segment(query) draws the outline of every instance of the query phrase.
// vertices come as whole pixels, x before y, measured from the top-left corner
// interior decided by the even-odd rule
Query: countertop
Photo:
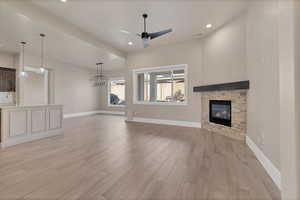
[[[24,109],[29,108],[44,107],[55,107],[53,106],[58,107],[56,106],[61,107],[64,105],[55,104],[51,104],[35,105],[1,105],[0,103],[0,109]]]

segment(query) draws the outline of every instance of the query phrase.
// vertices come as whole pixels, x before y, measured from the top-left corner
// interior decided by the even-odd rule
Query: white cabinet
[[[5,107],[1,108],[1,146],[4,147],[11,146],[17,144],[47,137],[62,134],[63,108],[63,106],[59,105],[46,105],[42,106],[28,106],[18,107],[14,106],[10,107]]]
[[[62,128],[62,110],[60,109],[49,109],[49,128],[50,130]]]
[[[36,134],[41,133],[47,130],[47,121],[46,116],[47,110],[45,109],[33,109],[31,112],[31,132],[32,134]]]
[[[23,110],[16,110],[18,111],[10,112],[9,115],[9,137],[26,136],[27,130],[27,111]]]

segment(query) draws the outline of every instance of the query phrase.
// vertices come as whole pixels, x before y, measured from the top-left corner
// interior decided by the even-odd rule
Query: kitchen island
[[[39,139],[52,136],[63,134],[62,128],[63,116],[63,105],[37,105],[35,106],[4,106],[0,107],[1,111],[1,147],[6,147]]]

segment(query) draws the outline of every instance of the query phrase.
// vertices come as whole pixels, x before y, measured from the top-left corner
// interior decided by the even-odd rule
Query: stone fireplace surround
[[[221,134],[234,139],[245,141],[246,137],[247,129],[246,131],[247,123],[247,91],[249,88],[249,81],[244,81],[240,82],[228,83],[223,84],[211,85],[206,86],[194,87],[194,92],[201,92],[202,98],[201,96],[202,106],[202,128],[206,129],[213,132]],[[209,119],[209,100],[224,100],[231,101],[231,127],[226,126],[210,122]]]

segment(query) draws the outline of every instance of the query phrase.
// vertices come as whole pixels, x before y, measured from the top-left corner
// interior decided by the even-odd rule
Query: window
[[[124,78],[120,78],[118,79],[111,79],[109,80],[108,89],[108,105],[111,106],[118,106],[120,107],[125,106],[125,82]]]
[[[172,105],[177,104],[186,104],[187,102],[186,98],[187,94],[187,83],[186,85],[187,65],[179,65],[177,66],[172,66],[152,68],[134,70],[133,74],[134,76],[134,104],[170,104]]]

